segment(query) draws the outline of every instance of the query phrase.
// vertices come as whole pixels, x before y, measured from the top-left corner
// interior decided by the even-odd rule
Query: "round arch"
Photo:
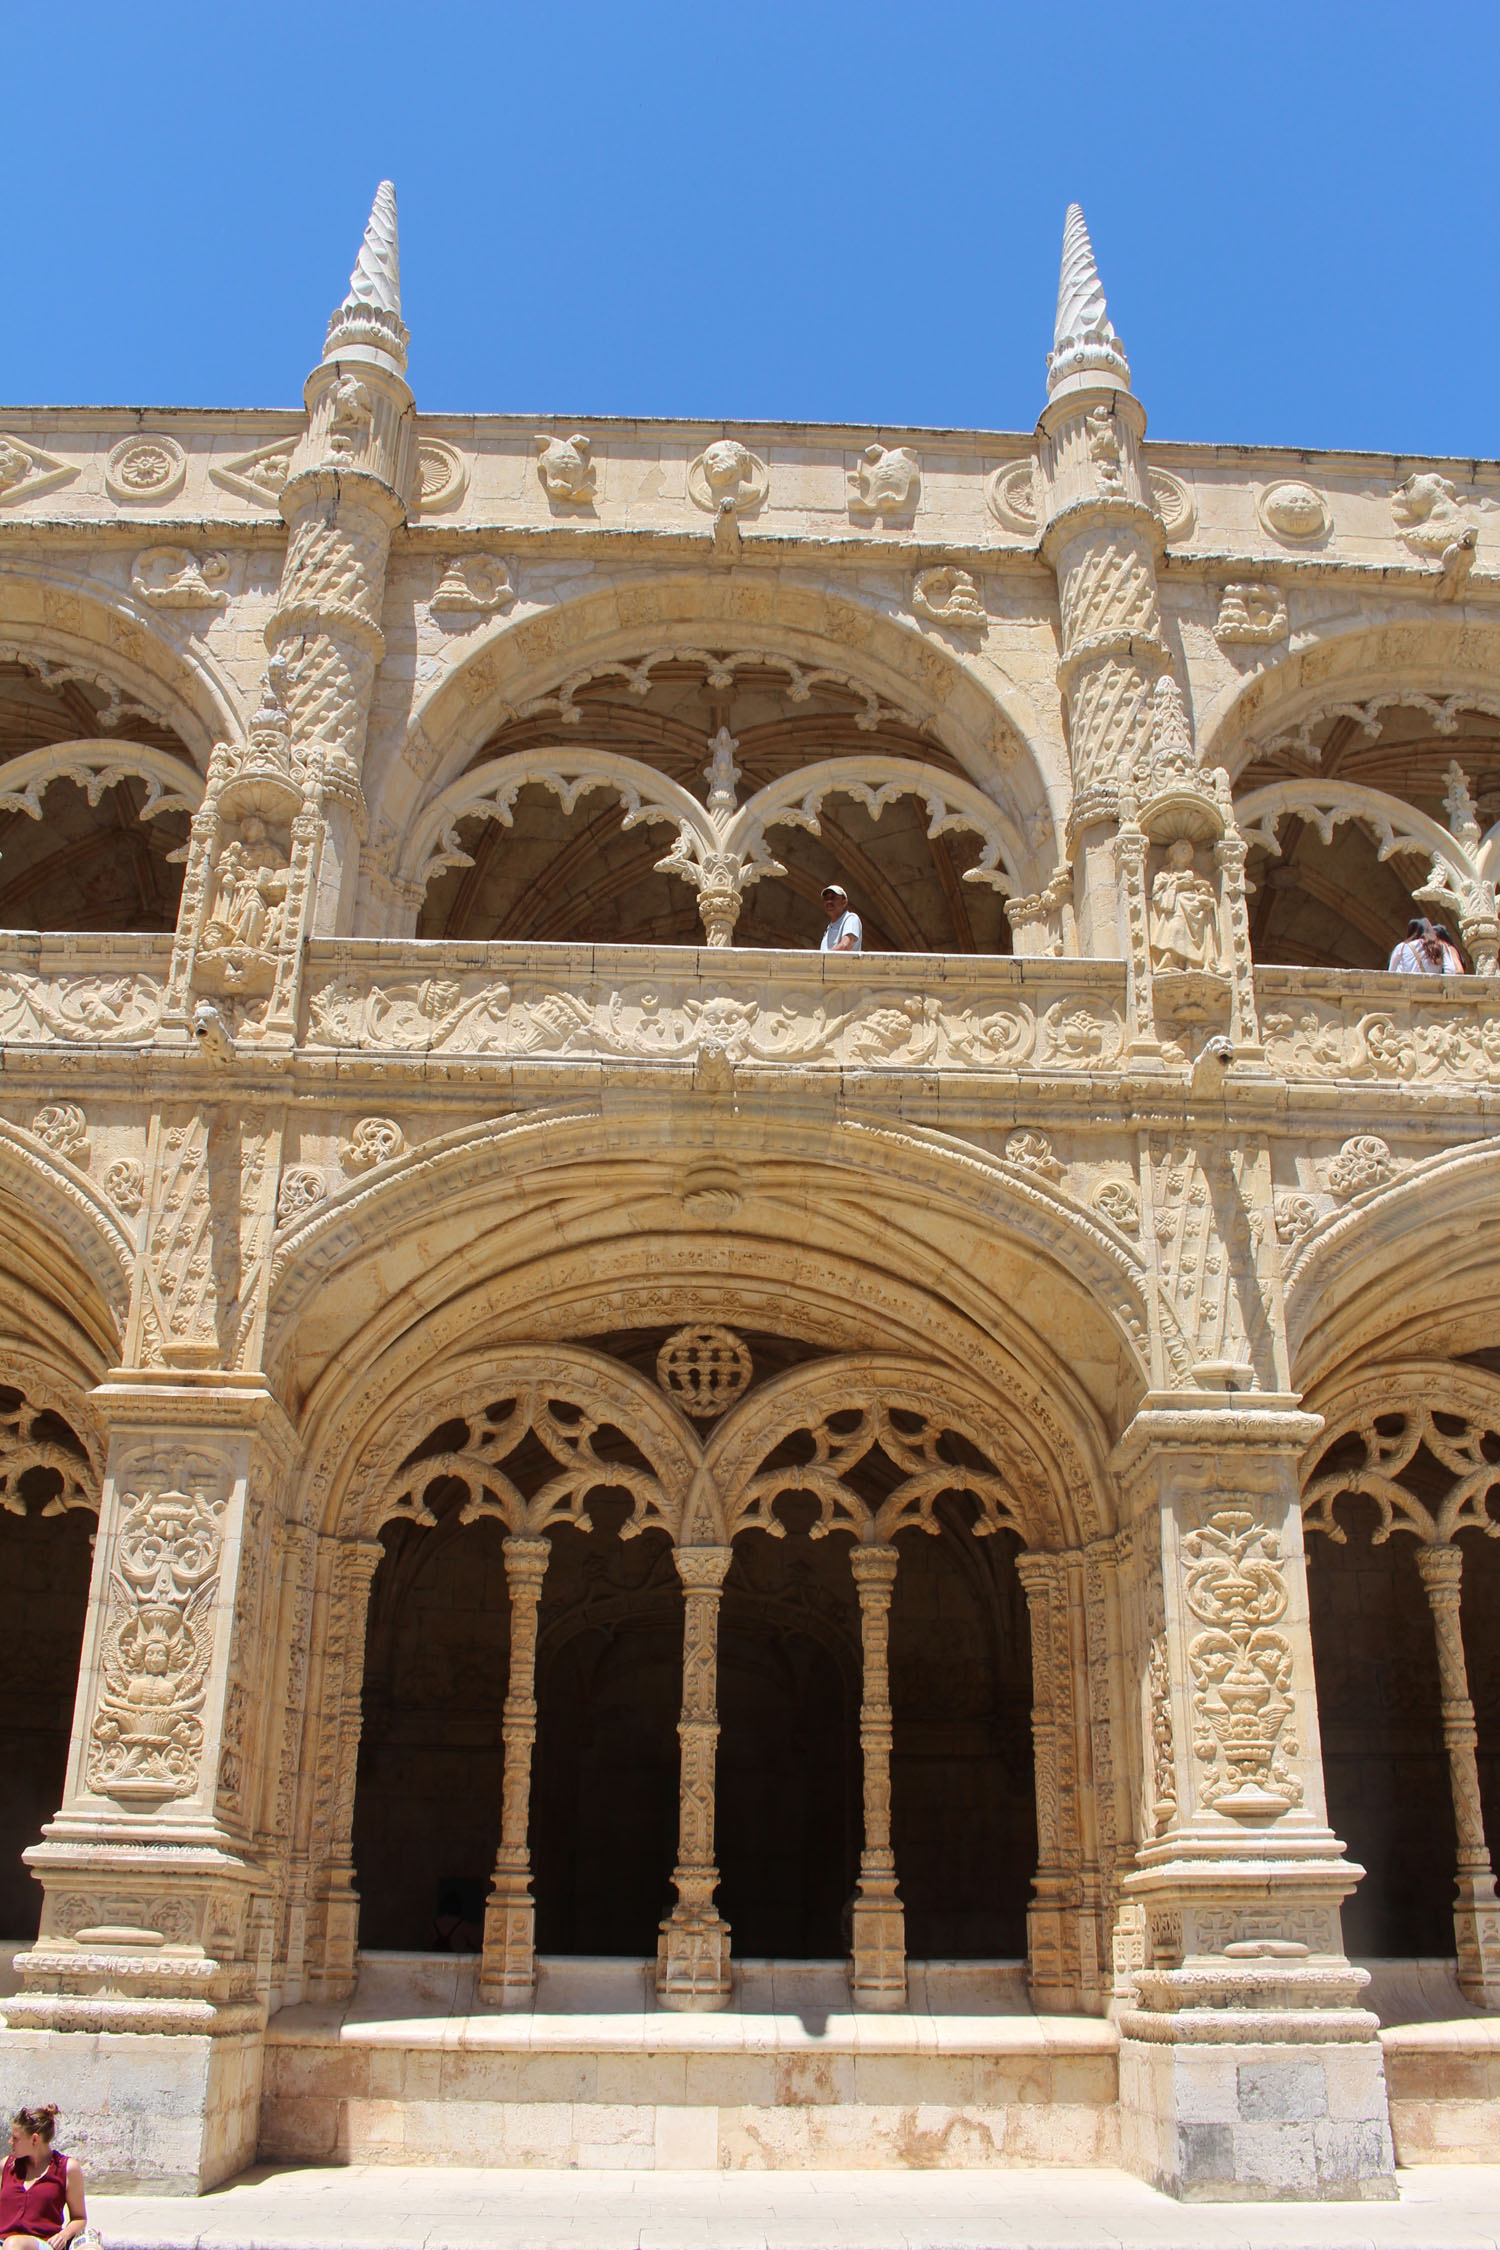
[[[66,1326],[72,1340],[68,1354],[97,1381],[117,1356],[127,1314],[134,1257],[132,1239],[114,1209],[85,1173],[22,1129],[0,1120],[0,1266],[16,1262],[22,1284],[48,1304],[67,1308]]]
[[[593,669],[640,657],[642,651],[766,651],[872,691],[915,724],[929,729],[974,783],[1011,818],[1029,850],[1018,875],[1021,888],[1039,889],[1055,865],[1068,784],[1060,727],[1055,743],[1043,744],[1021,687],[989,656],[961,659],[942,642],[847,590],[784,579],[751,582],[703,570],[612,586],[528,618],[509,620],[462,648],[420,699],[405,741],[376,780],[384,811],[398,832],[406,833],[418,810],[461,774],[500,725],[533,709]]]
[[[1286,1312],[1293,1384],[1310,1395],[1376,1357],[1456,1355],[1500,1347],[1500,1142],[1491,1139],[1437,1155],[1358,1198],[1355,1204],[1307,1236],[1292,1256],[1286,1272]]]
[[[277,1381],[300,1397],[310,1452],[342,1456],[403,1368],[463,1346],[472,1335],[596,1334],[621,1325],[625,1304],[691,1303],[708,1317],[738,1304],[796,1305],[796,1319],[826,1348],[870,1347],[894,1337],[956,1369],[981,1363],[1025,1405],[1042,1441],[1067,1458],[1071,1480],[1098,1508],[1111,1434],[1149,1380],[1144,1280],[1128,1251],[1066,1200],[967,1153],[960,1161],[933,1136],[843,1124],[811,1160],[794,1122],[744,1121],[741,1148],[727,1119],[712,1153],[737,1181],[732,1212],[690,1209],[698,1192],[681,1174],[703,1133],[701,1111],[684,1102],[674,1140],[657,1103],[580,1110],[462,1129],[409,1154],[320,1206],[282,1238],[274,1263],[267,1353]],[[371,1315],[365,1277],[375,1259],[383,1271],[378,1310]],[[316,1302],[317,1347],[308,1353],[298,1330]]]
[[[0,656],[55,679],[61,674],[107,690],[124,723],[135,710],[178,734],[202,774],[217,740],[240,741],[244,731],[240,694],[220,663],[196,640],[183,644],[170,637],[155,614],[118,595],[102,593],[95,581],[50,575],[36,577],[8,567],[0,572]]]
[[[1224,766],[1232,782],[1272,739],[1310,729],[1338,711],[1391,707],[1407,700],[1429,706],[1440,718],[1458,708],[1500,713],[1500,626],[1434,607],[1423,614],[1405,606],[1374,617],[1363,611],[1357,623],[1326,621],[1298,634],[1298,643],[1247,679],[1235,679],[1198,716],[1200,755],[1204,767]]]

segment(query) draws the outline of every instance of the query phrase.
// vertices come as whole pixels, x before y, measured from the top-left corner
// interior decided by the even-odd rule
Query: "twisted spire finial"
[[[387,179],[378,186],[360,250],[344,300],[331,318],[323,355],[325,362],[342,359],[381,359],[393,362],[397,372],[404,372],[409,334],[401,318],[398,228],[394,184]]]
[[[1071,204],[1066,214],[1053,350],[1048,357],[1048,396],[1052,397],[1065,387],[1080,388],[1103,380],[1109,387],[1130,389],[1130,371],[1124,348],[1108,317],[1105,295],[1081,207]]]

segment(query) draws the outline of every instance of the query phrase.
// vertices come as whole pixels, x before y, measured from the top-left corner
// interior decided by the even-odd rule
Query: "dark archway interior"
[[[900,1558],[892,1611],[893,1832],[910,1956],[929,1959],[1021,1959],[1027,1952],[1026,1914],[1037,1857],[1029,1616],[1015,1561],[1021,1543],[1008,1531],[977,1539],[963,1526],[958,1507],[939,1501],[940,1536],[907,1533],[897,1541]]]
[[[1410,1535],[1397,1534],[1380,1546],[1371,1540],[1380,1518],[1373,1502],[1354,1496],[1339,1502],[1336,1518],[1349,1535],[1343,1547],[1316,1533],[1308,1541],[1308,1576],[1314,1661],[1330,1824],[1366,1877],[1342,1910],[1345,1947],[1353,1957],[1452,1957],[1456,1845],[1432,1618]],[[1475,1645],[1469,1614],[1464,1615],[1466,1644]]]
[[[951,755],[900,715],[826,676],[810,682],[790,666],[682,655],[624,682],[620,666],[570,697],[571,725],[554,709],[505,725],[476,755],[474,766],[524,751],[575,744],[617,751],[666,774],[704,802],[709,741],[726,725],[736,742],[739,802],[783,775],[831,758],[900,756],[957,775]],[[518,793],[510,824],[474,819],[459,824],[459,842],[474,862],[433,879],[417,926],[420,937],[683,944],[704,942],[694,890],[680,878],[654,872],[675,841],[671,824],[622,828],[622,808],[613,790],[590,790],[568,814],[552,790],[534,783]],[[1009,953],[1012,941],[999,892],[962,879],[981,853],[979,838],[964,831],[928,838],[929,815],[918,799],[898,798],[874,816],[857,797],[826,798],[817,836],[796,825],[776,825],[766,839],[787,875],[750,886],[733,942],[748,947],[816,948],[825,925],[819,894],[829,880],[842,882],[863,919],[867,951]]]
[[[77,1508],[48,1518],[40,1511],[61,1482],[53,1471],[25,1471],[18,1481],[25,1515],[0,1510],[0,1731],[0,1934],[32,1938],[39,1925],[42,1893],[21,1858],[62,1804],[90,1583],[95,1516]],[[48,1436],[44,1420],[37,1425],[38,1435]],[[61,1423],[53,1441],[65,1442]]]
[[[1268,964],[1382,970],[1413,913],[1443,920],[1442,910],[1412,899],[1412,892],[1428,880],[1430,857],[1401,851],[1382,861],[1373,832],[1358,822],[1341,822],[1325,842],[1315,823],[1288,814],[1278,828],[1279,855],[1253,848],[1245,863],[1253,959]],[[1483,712],[1457,712],[1447,732],[1440,732],[1431,713],[1416,705],[1368,711],[1367,722],[1345,710],[1311,730],[1307,748],[1287,744],[1265,752],[1241,773],[1234,787],[1237,803],[1275,781],[1310,779],[1359,785],[1401,799],[1445,826],[1449,766],[1456,762],[1467,779],[1482,829],[1500,817],[1500,722]],[[1450,933],[1462,951],[1460,932],[1449,922]]]
[[[539,1615],[531,1840],[540,1952],[650,1958],[673,1897],[670,1878],[676,1850],[683,1599],[666,1536],[619,1537],[626,1501],[604,1490],[589,1501],[591,1529],[554,1526]],[[372,1588],[354,1834],[362,1945],[374,1949],[477,1948],[499,1833],[509,1610],[499,1523],[460,1524],[463,1487],[446,1477],[422,1493],[438,1524],[391,1523]],[[775,1506],[786,1537],[750,1529],[736,1538],[720,1609],[718,1699],[721,1726],[716,1809],[719,1900],[738,1958],[833,1959],[844,1954],[862,1837],[860,1620],[846,1537],[811,1538],[814,1504],[792,1484]],[[892,1612],[893,1833],[912,1958],[1015,1958],[1025,1955],[1025,1913],[1036,1856],[1028,1621],[1010,1533],[977,1540],[968,1501],[939,1499],[940,1534],[902,1533]],[[859,1470],[873,1498],[897,1473],[875,1454]],[[617,1339],[642,1356],[644,1331]]]
[[[442,1950],[453,1944],[455,1919],[471,1925],[476,1946],[498,1842],[503,1758],[501,1723],[508,1665],[509,1607],[502,1556],[503,1528],[489,1520],[462,1527],[456,1506],[442,1512],[436,1529],[399,1521],[382,1533],[386,1550],[371,1588],[353,1840],[362,1945],[371,1949]]]
[[[171,857],[185,846],[189,828],[186,813],[166,811],[144,822],[139,815],[148,793],[146,782],[126,776],[100,794],[96,805],[75,781],[52,780],[40,797],[40,819],[21,809],[0,810],[0,928],[43,931],[171,931],[175,926],[184,870]],[[105,688],[74,679],[44,679],[17,664],[0,664],[0,791],[5,787],[4,761],[57,743],[111,737],[112,708]],[[182,760],[187,776],[194,770],[188,752],[177,735],[130,710],[114,722],[117,738],[169,752]]]

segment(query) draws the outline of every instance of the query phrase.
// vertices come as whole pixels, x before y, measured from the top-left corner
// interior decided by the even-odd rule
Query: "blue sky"
[[[1500,5],[1256,1],[1256,5],[844,0],[664,1],[522,9],[507,5],[157,4],[30,3],[11,10],[5,39],[6,129],[0,144],[11,294],[0,395],[14,403],[294,404],[345,279],[378,177],[397,181],[412,378],[424,409],[818,420],[1029,429],[1041,404],[1065,203],[1083,201],[1116,320],[1156,437],[1467,456],[1500,454],[1500,181],[1495,122]]]

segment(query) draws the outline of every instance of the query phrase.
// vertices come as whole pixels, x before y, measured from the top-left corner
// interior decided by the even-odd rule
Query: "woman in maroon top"
[[[11,2153],[0,2171],[0,2250],[66,2250],[87,2227],[82,2165],[52,2147],[57,2111],[53,2104],[21,2109],[13,2120],[10,2133]]]

